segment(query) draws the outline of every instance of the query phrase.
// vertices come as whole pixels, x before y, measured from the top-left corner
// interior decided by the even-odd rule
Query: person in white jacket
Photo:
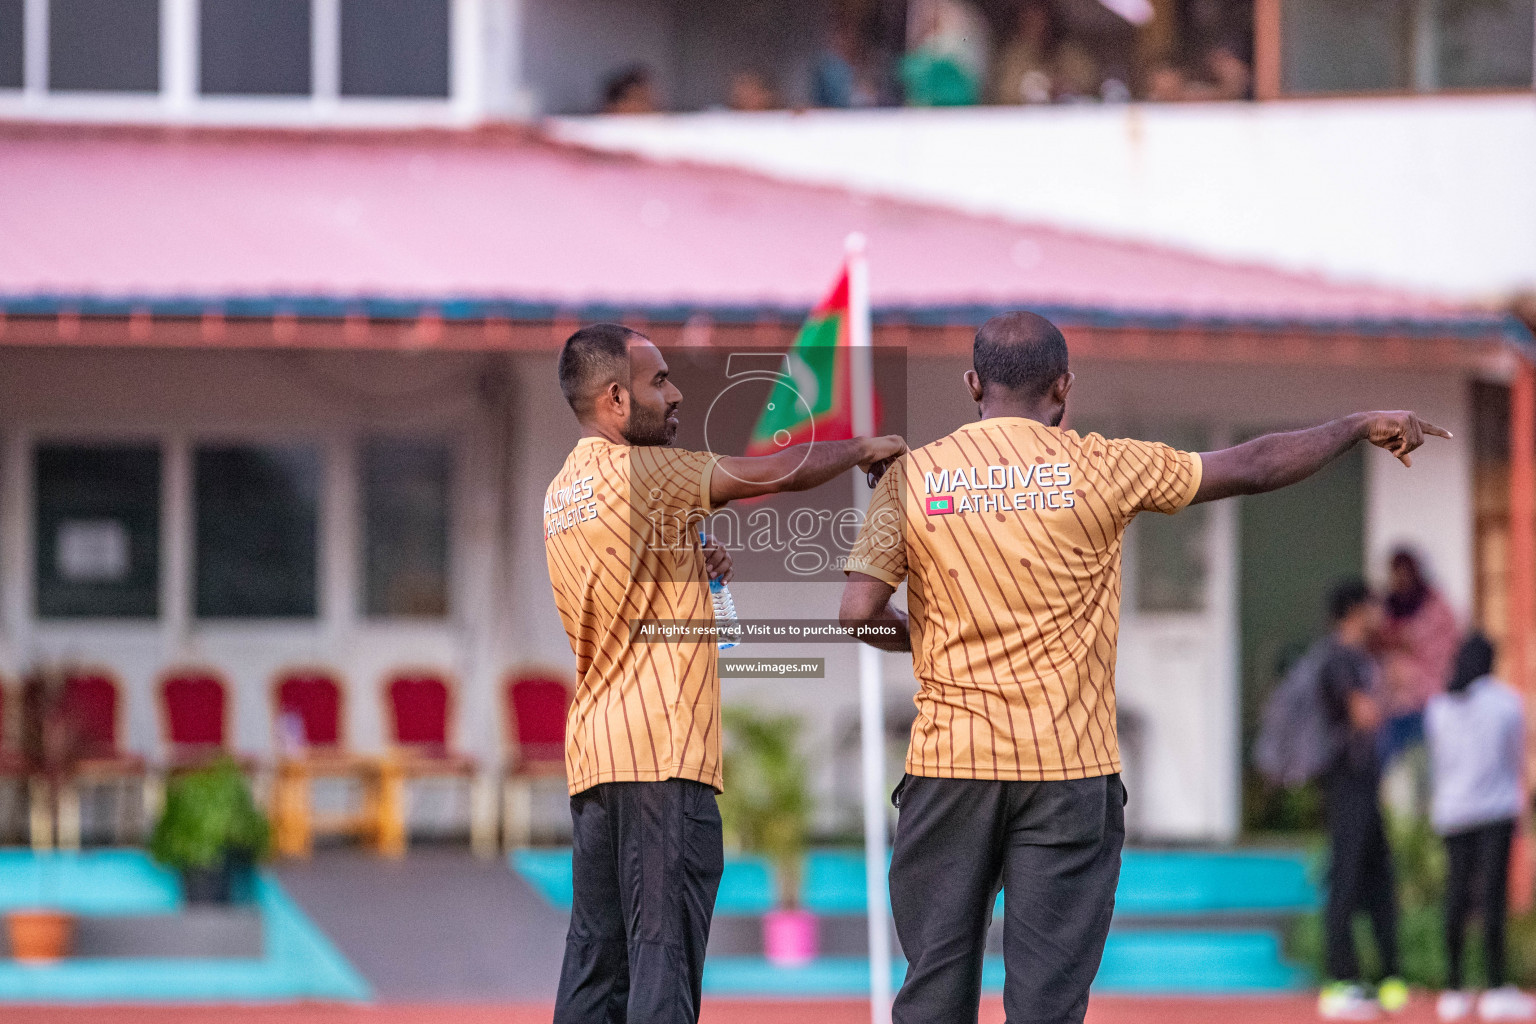
[[[1489,640],[1475,633],[1460,646],[1446,691],[1431,698],[1424,721],[1431,765],[1431,816],[1434,829],[1444,838],[1449,864],[1444,911],[1450,983],[1436,1005],[1441,1021],[1463,1020],[1475,1008],[1484,1021],[1529,1020],[1536,1016],[1536,1000],[1507,983],[1505,953],[1508,873],[1513,836],[1523,803],[1524,718],[1521,700],[1513,689],[1493,675],[1494,652]],[[1473,907],[1481,908],[1488,989],[1477,1000],[1464,986],[1464,936]]]

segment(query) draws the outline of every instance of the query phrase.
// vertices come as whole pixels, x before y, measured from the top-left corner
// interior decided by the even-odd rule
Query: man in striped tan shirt
[[[1450,435],[1407,412],[1361,413],[1307,430],[1269,435],[1224,451],[1198,454],[1136,440],[1112,439],[1060,429],[1072,382],[1065,339],[1047,319],[1019,311],[991,319],[977,332],[967,384],[981,418],[903,457],[881,480],[851,558],[840,616],[847,625],[873,621],[897,627],[879,646],[912,652],[919,690],[905,777],[893,797],[900,811],[890,874],[892,909],[909,970],[892,1012],[897,1024],[976,1020],[985,938],[998,890],[1005,890],[1005,1011],[1010,1022],[1081,1022],[1108,935],[1124,833],[1114,688],[1124,529],[1141,512],[1175,513],[1189,504],[1277,489],[1305,478],[1364,439],[1388,450],[1405,462],[1427,434]],[[908,586],[906,613],[889,603],[903,581]]]
[[[714,795],[722,788],[717,650],[714,638],[640,642],[636,624],[658,620],[710,621],[713,616],[708,578],[730,573],[728,559],[700,544],[701,519],[730,500],[814,487],[858,467],[879,472],[906,447],[897,436],[808,443],[755,459],[673,449],[681,399],[661,352],[641,334],[618,325],[598,323],[568,338],[559,357],[559,383],[582,428],[582,436],[547,490],[543,510],[546,553],[555,601],[576,659],[577,688],[566,725],[566,761],[574,832],[572,913],[554,1018],[557,1024],[687,1024],[698,1019],[703,960],[723,859],[721,825]]]

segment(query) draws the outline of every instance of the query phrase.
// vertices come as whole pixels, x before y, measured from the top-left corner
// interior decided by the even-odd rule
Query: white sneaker
[[[1450,1022],[1461,1021],[1472,1012],[1476,998],[1472,992],[1456,990],[1446,990],[1439,995],[1436,1005],[1437,1018],[1442,1022]]]
[[[1507,986],[1484,992],[1478,1000],[1477,1009],[1480,1019],[1484,1021],[1523,1021],[1536,1019],[1536,999],[1513,986]]]
[[[1356,984],[1334,983],[1324,987],[1319,996],[1318,1010],[1320,1017],[1326,1020],[1355,1021],[1375,1021],[1380,1015],[1380,1006],[1365,987]]]

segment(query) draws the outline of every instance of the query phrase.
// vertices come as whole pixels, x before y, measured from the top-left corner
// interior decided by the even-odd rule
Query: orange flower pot
[[[12,910],[5,915],[12,956],[19,963],[37,965],[59,962],[69,954],[73,937],[74,915],[65,912],[49,909]]]

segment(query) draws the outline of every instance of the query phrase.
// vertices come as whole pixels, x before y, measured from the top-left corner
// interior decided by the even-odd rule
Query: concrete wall
[[[1536,286],[1536,193],[1529,168],[1536,166],[1536,96],[1504,96],[1298,101],[1262,104],[1135,105],[804,113],[742,117],[728,114],[558,121],[552,128],[558,138],[660,158],[736,166],[791,179],[937,203],[951,207],[1174,245],[1223,256],[1475,298]]]

